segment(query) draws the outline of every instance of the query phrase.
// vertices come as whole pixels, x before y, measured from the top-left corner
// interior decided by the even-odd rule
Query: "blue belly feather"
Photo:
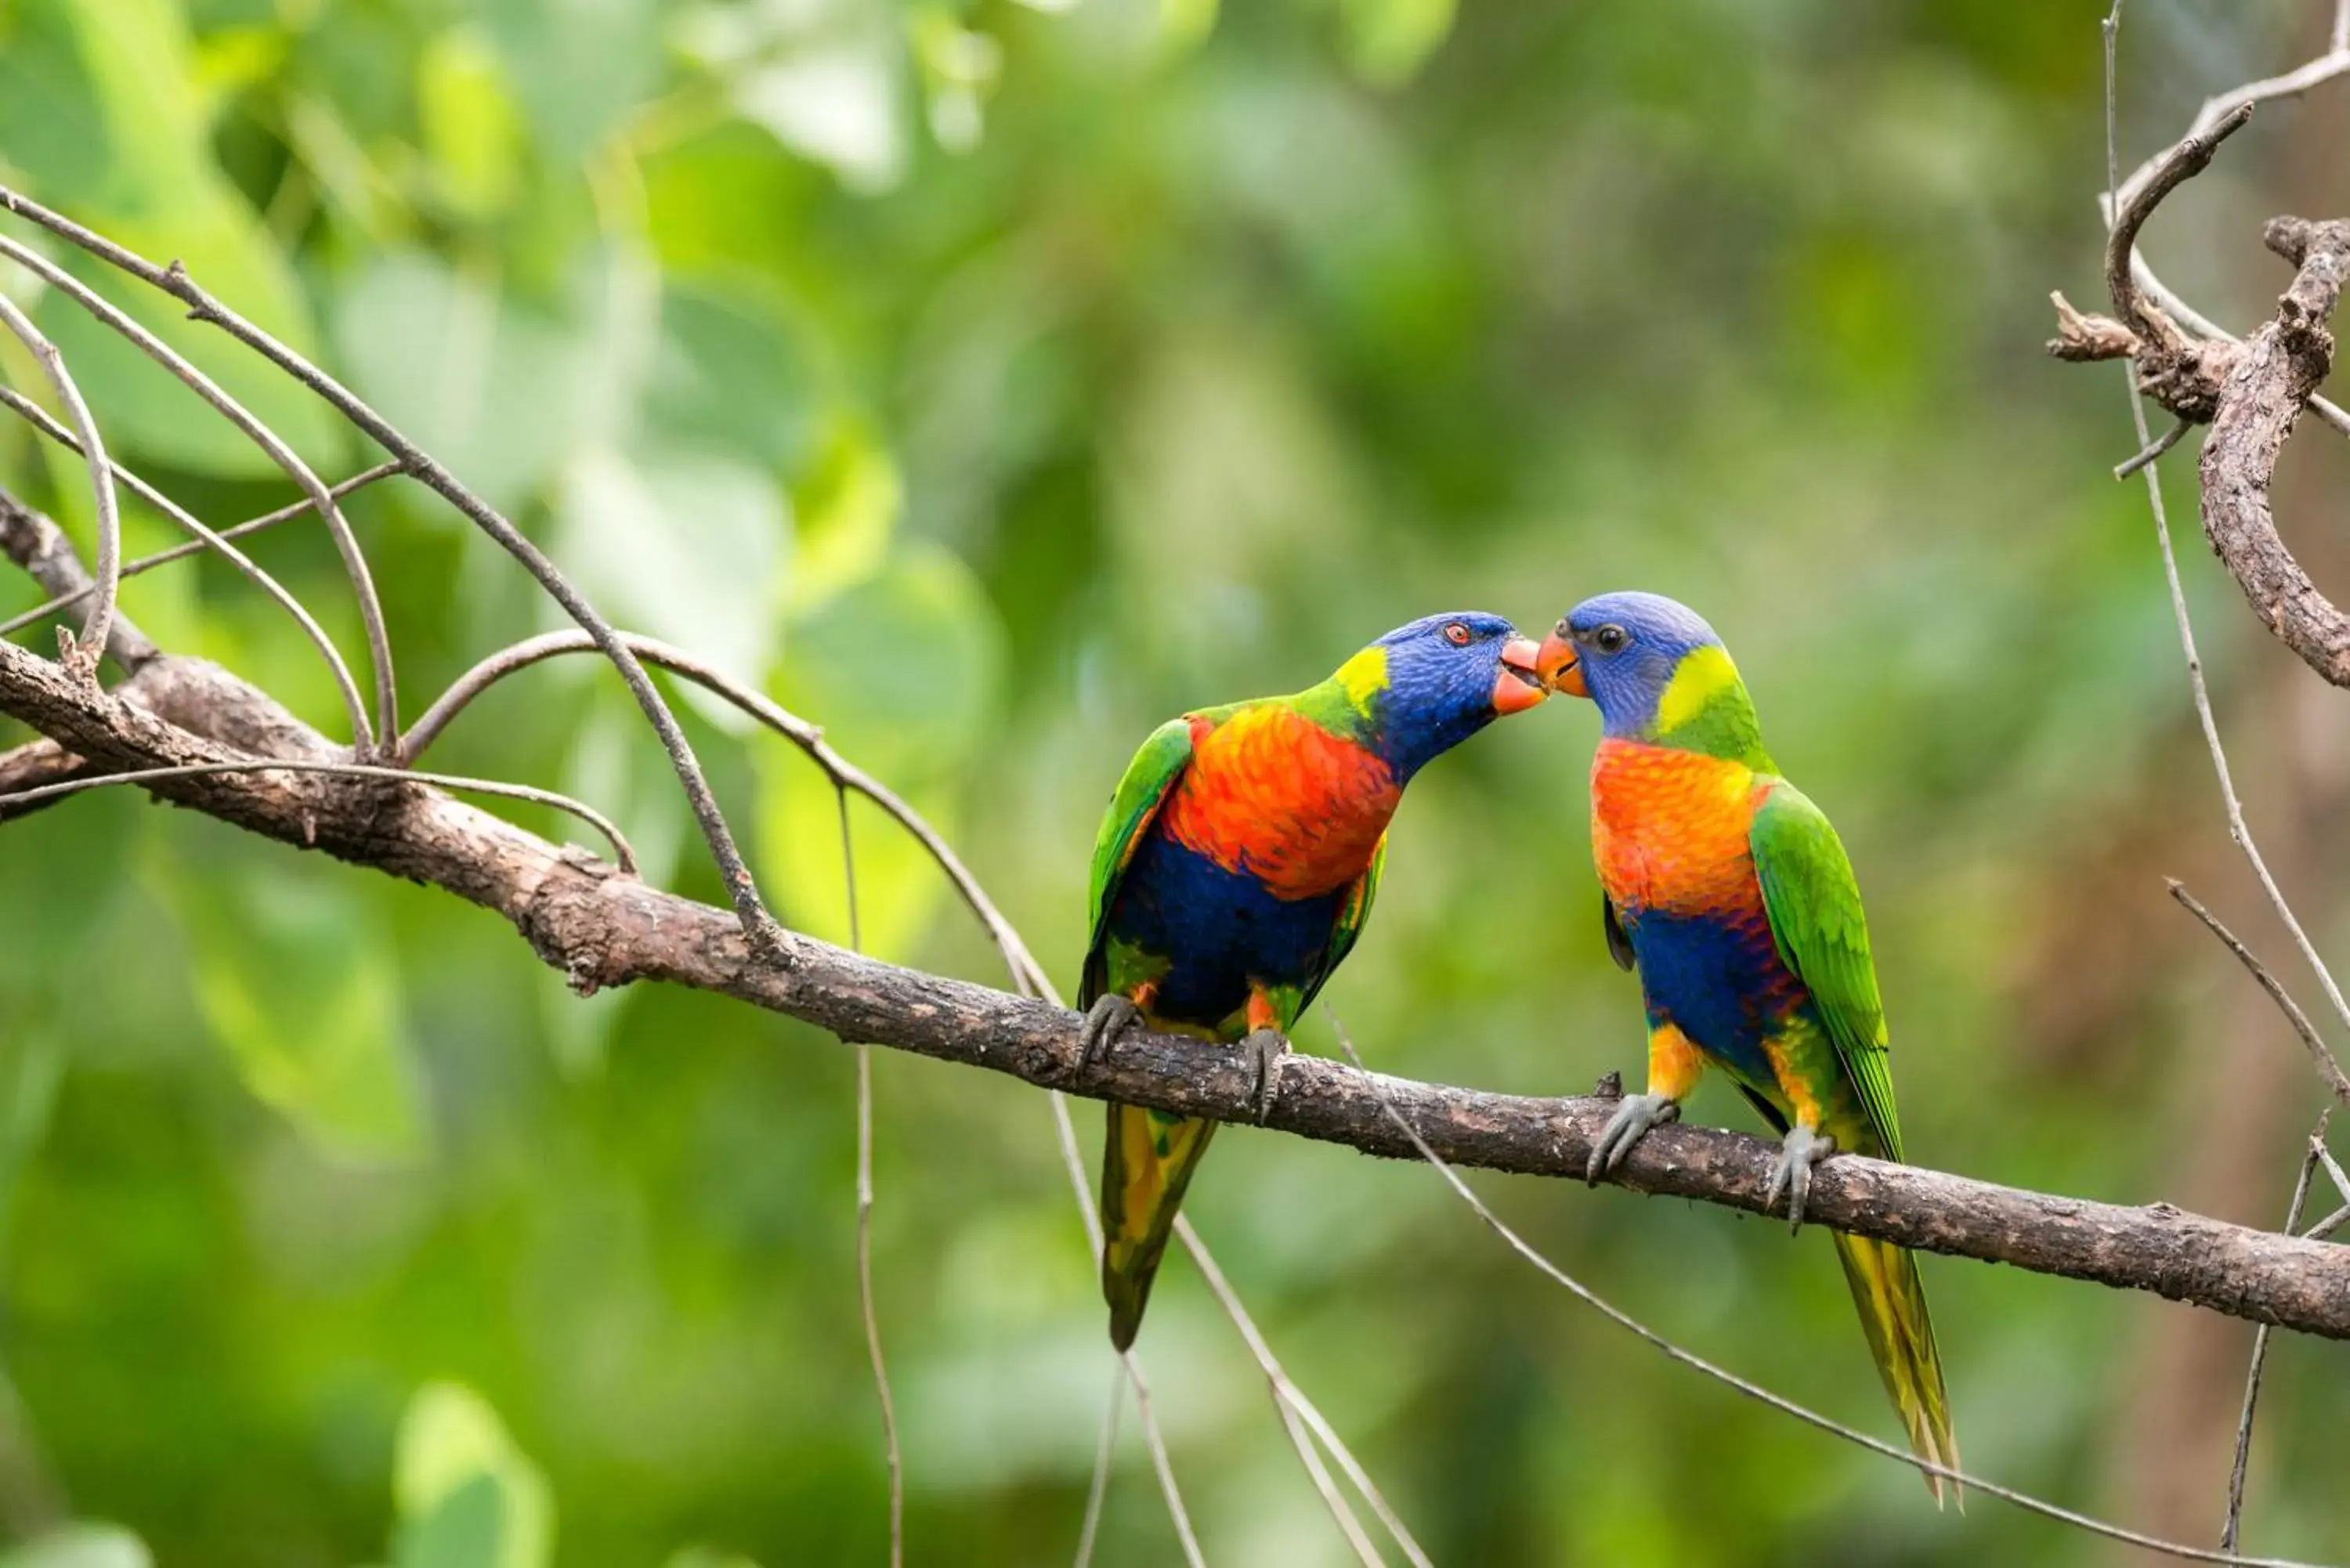
[[[1303,984],[1319,970],[1346,901],[1346,889],[1294,901],[1275,898],[1253,875],[1227,869],[1154,829],[1148,833],[1123,876],[1107,919],[1110,935],[1171,962],[1154,996],[1150,1011],[1168,1021],[1214,1026],[1244,1006],[1252,981],[1278,986]]]
[[[1752,1085],[1771,1085],[1776,1081],[1763,1047],[1764,1036],[1781,1022],[1773,1005],[1774,994],[1783,995],[1787,975],[1765,922],[1623,910],[1622,922],[1633,946],[1650,1024],[1670,1022],[1702,1050]]]

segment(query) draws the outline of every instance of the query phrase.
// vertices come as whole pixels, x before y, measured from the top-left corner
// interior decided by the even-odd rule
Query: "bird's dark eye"
[[[1618,652],[1628,644],[1629,637],[1622,627],[1610,623],[1600,626],[1592,635],[1593,643],[1601,652],[1611,654]]]
[[[1466,646],[1471,639],[1471,633],[1466,625],[1458,621],[1448,624],[1444,628],[1443,634],[1447,640],[1454,646]]]

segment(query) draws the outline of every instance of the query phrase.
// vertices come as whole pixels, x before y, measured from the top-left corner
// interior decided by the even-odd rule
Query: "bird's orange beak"
[[[1541,645],[1534,660],[1537,677],[1548,691],[1586,698],[1590,695],[1576,648],[1567,634],[1567,624],[1563,618]]]
[[[1500,654],[1501,667],[1492,701],[1496,713],[1504,715],[1523,711],[1544,701],[1550,693],[1538,674],[1537,646],[1531,639],[1513,636],[1505,642]]]

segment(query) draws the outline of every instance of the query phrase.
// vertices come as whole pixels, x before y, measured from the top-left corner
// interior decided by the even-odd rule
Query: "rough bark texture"
[[[2299,268],[2273,318],[2246,340],[2221,386],[2218,408],[2201,458],[2202,519],[2207,537],[2264,624],[2316,671],[2335,685],[2350,686],[2350,619],[2314,586],[2279,536],[2269,498],[2277,456],[2303,407],[2328,374],[2334,343],[2326,325],[2350,276],[2350,220],[2316,223],[2287,216],[2271,221],[2264,236],[2269,247]]]
[[[152,794],[266,836],[444,888],[502,916],[580,991],[657,979],[732,996],[835,1033],[1093,1096],[1225,1119],[1245,1119],[1253,1084],[1239,1054],[1177,1037],[1133,1034],[1095,1067],[1077,1068],[1076,1014],[987,987],[872,961],[806,937],[787,936],[774,958],[754,956],[731,913],[652,889],[582,850],[559,846],[421,784],[261,772],[158,781]],[[2166,1296],[2331,1337],[2350,1338],[2350,1250],[2221,1223],[2164,1206],[2125,1208],[2030,1192],[1849,1156],[1821,1167],[1809,1202],[1818,1222],[1889,1241]],[[113,695],[97,696],[48,660],[0,642],[0,709],[50,738],[0,758],[0,777],[70,774],[80,760],[110,771],[266,756],[316,759],[341,753],[256,690],[205,660],[158,656]],[[1275,1129],[1392,1158],[1413,1158],[1411,1146],[1382,1113],[1382,1095],[1447,1158],[1469,1166],[1551,1177],[1577,1177],[1614,1104],[1607,1098],[1536,1099],[1367,1076],[1338,1063],[1291,1057],[1270,1124]],[[1761,1212],[1774,1148],[1743,1134],[1669,1126],[1648,1136],[1614,1179],[1628,1188]]]

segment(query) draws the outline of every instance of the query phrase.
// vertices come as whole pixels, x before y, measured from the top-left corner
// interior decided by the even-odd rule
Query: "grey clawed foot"
[[[1106,1056],[1118,1037],[1142,1022],[1141,1011],[1134,1002],[1123,996],[1111,992],[1097,999],[1087,1012],[1080,1029],[1078,1066],[1080,1070],[1095,1065]]]
[[[1261,1126],[1265,1123],[1278,1097],[1281,1059],[1290,1049],[1290,1042],[1278,1029],[1261,1027],[1251,1032],[1242,1042],[1254,1066],[1254,1085],[1252,1097],[1253,1118]]]
[[[1765,1212],[1776,1205],[1783,1191],[1786,1194],[1791,1231],[1800,1230],[1811,1182],[1813,1167],[1835,1151],[1835,1137],[1799,1124],[1790,1128],[1783,1139],[1781,1154],[1766,1190]]]
[[[1636,1143],[1655,1127],[1677,1121],[1680,1111],[1679,1102],[1666,1096],[1644,1093],[1625,1097],[1593,1147],[1586,1168],[1586,1181],[1593,1186],[1621,1162]]]

